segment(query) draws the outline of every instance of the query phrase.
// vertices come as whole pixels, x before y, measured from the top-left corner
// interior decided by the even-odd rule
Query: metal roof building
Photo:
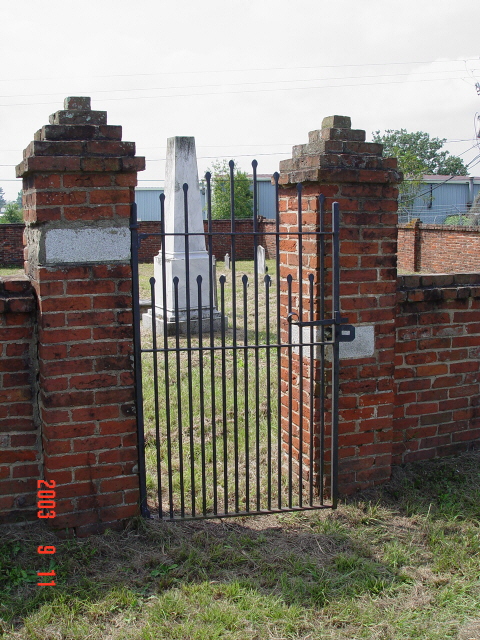
[[[413,202],[403,204],[399,202],[399,222],[404,222],[418,217],[423,223],[438,224],[443,224],[448,216],[456,216],[467,213],[476,196],[480,190],[480,177],[464,176],[432,175],[425,175],[419,193]]]
[[[137,215],[139,220],[144,221],[155,221],[160,220],[160,204],[159,197],[163,192],[163,188],[159,187],[137,187],[135,190],[135,201],[137,205]],[[258,210],[259,215],[269,219],[275,218],[275,190],[272,184],[270,175],[259,175],[257,178],[257,188]],[[204,211],[204,218],[206,218],[206,201],[205,188],[201,181],[200,186],[202,207]]]

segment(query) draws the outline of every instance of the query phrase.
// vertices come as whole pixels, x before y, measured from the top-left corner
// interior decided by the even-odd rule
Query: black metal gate
[[[204,232],[189,230],[188,185],[184,185],[184,228],[180,234],[165,232],[165,196],[160,196],[160,220],[157,234],[139,233],[134,204],[131,219],[137,410],[139,438],[139,470],[143,514],[170,520],[258,514],[335,507],[337,502],[337,483],[339,342],[353,340],[354,331],[339,314],[339,205],[333,204],[331,216],[325,214],[323,196],[318,197],[316,224],[302,222],[302,187],[298,185],[298,224],[284,225],[279,213],[278,173],[274,175],[277,219],[272,229],[259,228],[256,165],[253,160],[253,221],[250,235],[251,260],[238,259],[240,246],[248,239],[235,218],[234,165],[231,161],[229,181],[231,217],[228,231],[218,230],[212,217],[212,175],[206,173],[206,219]],[[156,259],[157,281],[144,274],[149,268],[138,263],[140,242],[151,235],[159,237],[162,247]],[[181,238],[186,265],[181,273],[169,266],[166,246],[176,234]],[[196,267],[191,246],[200,235],[205,243],[204,271]],[[230,265],[213,257],[218,239],[228,237]],[[150,308],[141,318],[140,297],[148,279]],[[267,245],[272,256],[263,270],[257,247]],[[311,260],[312,240],[317,247]],[[293,239],[294,254],[287,245]]]

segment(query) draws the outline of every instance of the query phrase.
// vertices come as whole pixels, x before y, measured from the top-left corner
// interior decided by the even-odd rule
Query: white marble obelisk
[[[156,322],[158,332],[163,334],[166,317],[168,334],[174,334],[178,327],[179,333],[186,333],[190,323],[190,330],[195,333],[199,330],[199,319],[202,318],[202,331],[209,331],[211,312],[214,320],[214,331],[220,328],[220,313],[214,308],[210,309],[210,297],[209,256],[206,248],[194,137],[175,137],[167,139],[167,151],[165,176],[164,247],[154,259]],[[187,226],[185,219],[185,199],[184,184],[188,184],[187,197],[188,209]],[[152,322],[151,311],[144,315],[144,324],[150,327]],[[174,278],[178,278],[178,305],[175,304]],[[201,290],[201,308],[199,308],[198,275],[202,277]],[[163,278],[163,262],[165,266],[165,284]],[[186,225],[188,229],[188,242],[186,242]],[[187,291],[187,279],[189,284]]]

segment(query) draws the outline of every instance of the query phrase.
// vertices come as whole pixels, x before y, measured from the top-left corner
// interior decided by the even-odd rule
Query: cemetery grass
[[[0,277],[13,275],[18,276],[24,275],[24,269],[20,267],[4,267],[0,266]]]
[[[6,640],[145,640],[278,639],[313,640],[434,640],[479,638],[480,611],[480,452],[471,452],[452,458],[413,464],[397,470],[388,486],[341,503],[337,510],[184,523],[164,523],[134,519],[123,532],[110,531],[87,539],[60,539],[39,524],[0,527],[0,636]],[[57,551],[51,563],[57,574],[55,587],[36,587],[36,571],[48,569],[36,553],[37,545],[55,544]]]

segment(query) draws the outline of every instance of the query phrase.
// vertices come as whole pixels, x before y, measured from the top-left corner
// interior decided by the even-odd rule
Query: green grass
[[[24,269],[19,267],[0,267],[0,277],[14,275],[24,275]]]
[[[437,640],[478,637],[480,612],[480,455],[479,451],[453,458],[410,465],[397,471],[389,485],[341,504],[336,512],[322,511],[186,523],[164,523],[135,519],[124,533],[111,532],[87,539],[60,540],[39,525],[5,526],[0,529],[0,618],[0,636],[8,640],[99,639],[120,640],[197,639],[228,638],[241,640],[278,638],[322,640],[366,639],[371,640]],[[49,567],[35,551],[38,545],[56,544],[54,563],[58,583],[56,587],[39,587],[31,581],[36,571]]]

